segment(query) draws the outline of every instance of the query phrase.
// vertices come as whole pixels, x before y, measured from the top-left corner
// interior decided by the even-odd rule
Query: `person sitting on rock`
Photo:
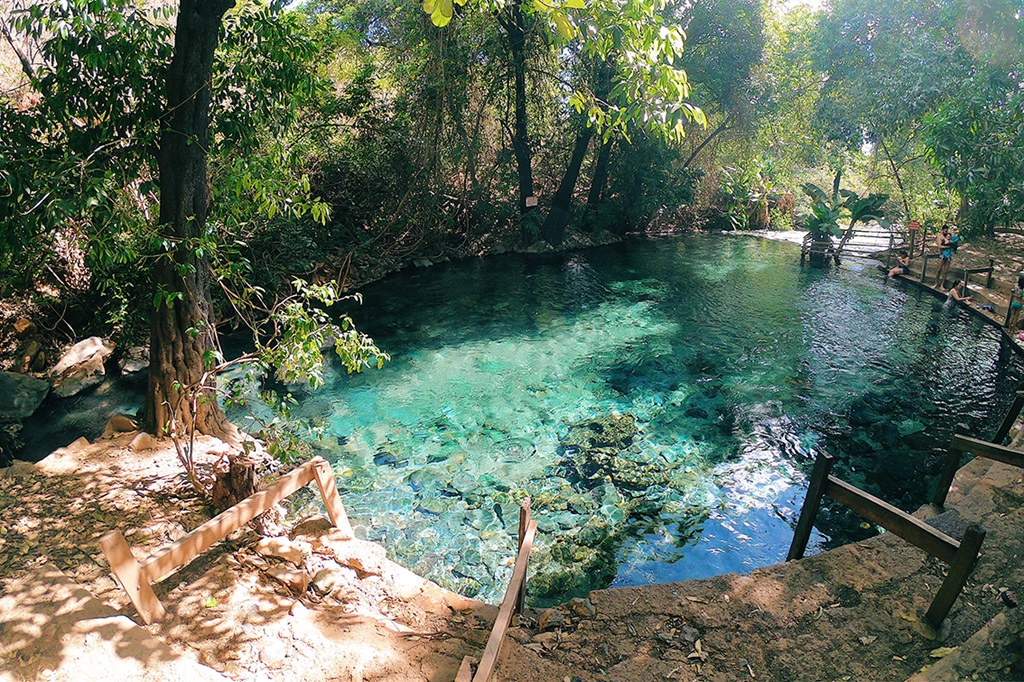
[[[909,274],[909,270],[910,258],[907,253],[901,251],[897,258],[897,265],[888,271],[887,277],[893,278],[897,276]]]

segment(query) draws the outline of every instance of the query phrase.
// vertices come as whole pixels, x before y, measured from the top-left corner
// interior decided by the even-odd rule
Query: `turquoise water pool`
[[[314,448],[330,460],[358,535],[383,542],[392,558],[439,583],[467,594],[497,601],[511,573],[518,503],[529,494],[540,530],[531,561],[530,599],[541,604],[568,598],[598,587],[669,581],[751,569],[784,560],[815,452],[824,449],[838,457],[837,474],[908,510],[924,502],[953,428],[961,422],[979,434],[992,430],[1023,375],[1020,361],[1001,345],[998,333],[963,311],[943,312],[938,302],[918,290],[885,280],[873,266],[824,271],[800,268],[798,248],[766,240],[715,236],[687,236],[547,257],[503,256],[406,271],[363,289],[364,303],[352,316],[394,359],[382,370],[351,376],[334,367],[320,392],[298,392],[296,414],[324,425],[326,437]],[[847,514],[825,509],[809,551],[872,531]]]

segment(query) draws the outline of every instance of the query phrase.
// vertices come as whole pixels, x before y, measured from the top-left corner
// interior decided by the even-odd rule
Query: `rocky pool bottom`
[[[947,443],[958,423],[983,433],[998,421],[1023,375],[1019,359],[995,331],[961,311],[945,312],[931,297],[884,279],[870,266],[852,264],[839,271],[801,270],[794,247],[757,240],[689,237],[544,258],[504,257],[405,272],[364,290],[365,305],[352,315],[395,358],[382,370],[355,377],[333,372],[321,393],[296,392],[296,414],[322,426],[326,437],[311,447],[334,464],[340,488],[361,536],[384,543],[393,559],[453,590],[498,602],[511,571],[519,503],[529,495],[540,530],[531,563],[530,601],[541,606],[603,587],[665,582],[753,570],[785,559],[815,453],[826,450],[837,458],[835,474],[909,511],[927,500]],[[876,529],[840,509],[821,512],[810,552],[876,533]]]

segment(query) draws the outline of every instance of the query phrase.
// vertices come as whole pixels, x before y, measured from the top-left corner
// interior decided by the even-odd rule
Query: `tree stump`
[[[212,502],[218,512],[222,511],[234,505],[255,493],[257,480],[256,469],[256,461],[244,455],[236,454],[229,454],[226,458],[217,463],[214,468],[215,480],[212,491]]]

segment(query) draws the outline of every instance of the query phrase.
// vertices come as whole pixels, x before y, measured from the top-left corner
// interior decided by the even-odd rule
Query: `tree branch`
[[[15,42],[6,23],[0,21],[0,31],[3,35],[18,58],[21,65],[22,70],[29,80],[34,82],[36,79],[36,72],[31,62],[22,50],[18,46]]]

